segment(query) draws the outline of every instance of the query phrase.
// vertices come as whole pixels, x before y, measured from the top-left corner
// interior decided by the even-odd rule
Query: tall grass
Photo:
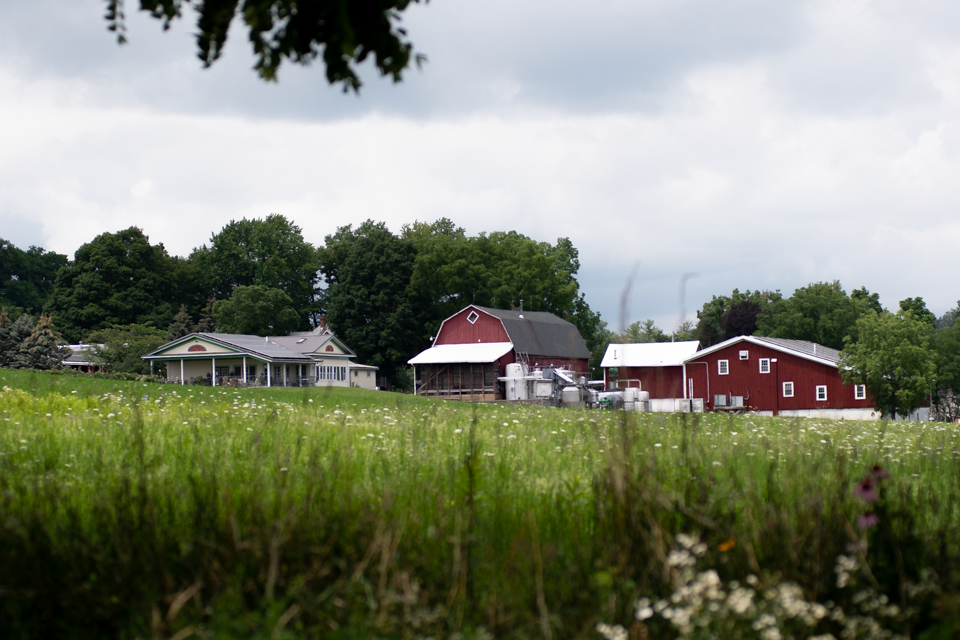
[[[839,555],[860,549],[879,588],[895,597],[926,568],[935,570],[941,594],[922,604],[906,623],[913,632],[949,629],[960,566],[960,432],[952,425],[759,418],[751,416],[636,414],[426,401],[415,397],[350,389],[232,389],[111,382],[0,371],[0,614],[11,637],[365,637],[595,637],[598,621],[624,623],[636,636],[667,637],[676,630],[651,620],[631,625],[637,596],[670,594],[673,584],[667,557],[678,532],[696,532],[709,546],[703,558],[729,580],[750,574],[796,582],[812,600],[840,599],[833,568]],[[850,490],[875,463],[887,470],[882,527],[863,533],[854,524],[865,507]]]

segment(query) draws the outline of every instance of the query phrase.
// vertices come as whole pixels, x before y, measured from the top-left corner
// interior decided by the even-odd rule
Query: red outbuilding
[[[682,341],[677,342],[612,344],[608,346],[601,364],[604,373],[605,389],[636,387],[648,392],[650,400],[661,399],[684,398],[684,381],[683,362],[699,350],[699,341]]]
[[[574,370],[580,375],[588,375],[590,352],[575,325],[549,313],[498,309],[471,305],[443,321],[432,347],[408,361],[414,368],[416,394],[471,401],[489,401],[502,399],[504,394],[497,379],[505,375],[506,365],[522,361],[533,367],[561,367]]]
[[[739,336],[702,350],[686,359],[682,365],[685,379],[684,398],[703,398],[707,411],[746,410],[772,415],[839,417],[868,419],[879,417],[874,410],[874,403],[864,385],[848,385],[843,382],[838,366],[839,354],[837,350],[806,341],[754,336]]]

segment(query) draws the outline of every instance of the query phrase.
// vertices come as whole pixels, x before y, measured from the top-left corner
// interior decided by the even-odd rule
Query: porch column
[[[184,378],[184,361],[181,357],[180,362],[180,374],[181,372],[180,378],[181,382],[180,383],[182,387],[185,383]]]
[[[284,364],[280,365],[282,366],[283,380],[283,386],[286,387],[287,385],[287,371],[288,365],[284,363]]]
[[[271,383],[271,377],[272,363],[268,361],[266,364],[267,376],[267,385],[268,387],[272,386]]]
[[[212,386],[215,387],[216,385],[216,374],[215,361],[215,357],[212,357],[212,379],[211,377]]]
[[[243,373],[242,378],[244,384],[248,383],[247,382],[247,363],[245,355],[242,360]]]
[[[151,378],[154,374],[154,362],[152,359],[150,362],[150,372]]]

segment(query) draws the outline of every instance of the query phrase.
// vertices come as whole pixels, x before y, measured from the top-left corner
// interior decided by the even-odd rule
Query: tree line
[[[78,249],[72,259],[34,246],[24,251],[0,239],[0,326],[1,366],[56,366],[56,353],[46,360],[38,355],[52,340],[98,344],[98,354],[112,372],[149,373],[139,355],[193,331],[278,335],[326,324],[357,353],[359,361],[377,366],[392,385],[409,388],[406,360],[430,345],[443,320],[469,304],[507,309],[523,303],[525,309],[551,312],[576,324],[591,351],[593,376],[600,377],[599,364],[608,343],[697,340],[705,347],[742,334],[809,340],[842,352],[842,369],[849,382],[867,385],[885,414],[903,414],[929,396],[939,418],[958,418],[960,388],[960,305],[937,319],[920,297],[903,299],[895,312],[884,309],[877,295],[862,287],[847,294],[838,281],[813,283],[786,296],[779,291],[738,291],[710,298],[692,320],[667,333],[650,320],[635,322],[617,335],[586,302],[578,284],[579,253],[567,237],[550,244],[510,231],[470,235],[447,219],[407,224],[396,234],[375,220],[341,227],[317,247],[304,239],[300,228],[279,214],[260,219],[232,221],[186,257],[173,256],[135,227],[98,236]]]
[[[326,324],[354,350],[361,362],[374,365],[393,385],[408,386],[406,360],[430,345],[442,321],[469,303],[506,309],[523,302],[526,309],[552,312],[575,323],[591,346],[603,327],[599,315],[587,306],[576,278],[579,268],[578,251],[566,237],[553,244],[537,241],[512,231],[471,236],[448,220],[405,225],[399,233],[392,233],[384,223],[369,220],[356,227],[344,225],[317,247],[306,241],[298,227],[279,214],[260,219],[232,221],[186,257],[173,256],[135,227],[98,236],[78,249],[72,259],[34,247],[23,252],[4,240],[0,276],[0,307],[6,308],[10,319],[26,326],[37,313],[51,323],[68,343],[86,342],[102,346],[97,352],[112,370],[147,373],[138,355],[195,330],[277,336]]]

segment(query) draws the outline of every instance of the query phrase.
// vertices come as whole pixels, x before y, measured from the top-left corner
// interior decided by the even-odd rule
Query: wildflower
[[[459,434],[462,433],[462,429],[455,429],[454,432],[455,434]]]
[[[890,478],[890,472],[882,467],[878,464],[876,464],[870,469],[869,476],[878,481]]]
[[[719,551],[726,552],[730,550],[735,547],[736,541],[734,538],[729,538],[729,539],[721,543],[718,546]]]
[[[868,475],[861,480],[853,490],[854,495],[869,503],[875,502],[879,499],[879,495],[876,490],[876,483],[872,476]]]
[[[857,525],[860,529],[865,530],[876,526],[880,521],[878,516],[871,511],[857,517]]]

